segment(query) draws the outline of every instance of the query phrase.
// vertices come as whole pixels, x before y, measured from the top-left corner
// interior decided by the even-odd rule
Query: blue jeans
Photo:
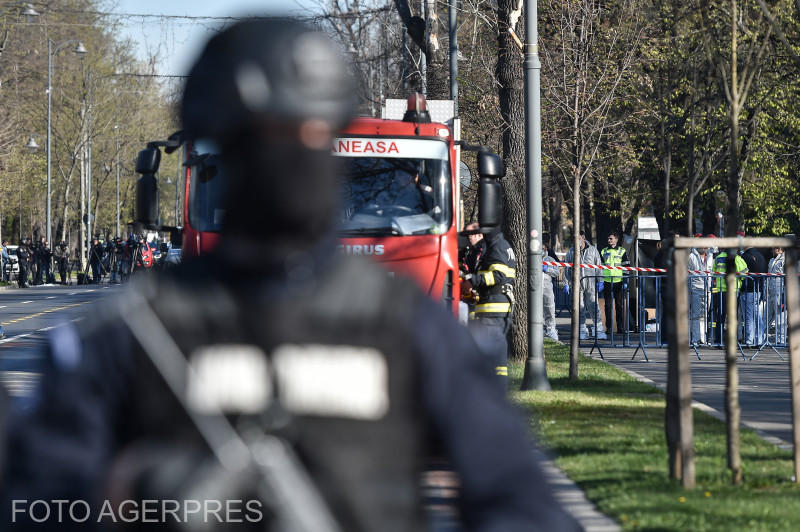
[[[742,309],[744,321],[744,345],[759,345],[763,343],[765,331],[764,319],[760,311],[760,292],[742,292],[741,297]]]

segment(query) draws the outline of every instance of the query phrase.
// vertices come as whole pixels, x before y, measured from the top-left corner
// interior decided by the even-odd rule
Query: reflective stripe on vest
[[[475,312],[476,314],[483,313],[506,313],[510,312],[511,307],[510,303],[485,303],[476,305]]]
[[[495,271],[502,273],[507,278],[515,278],[515,269],[500,263],[496,263],[489,266],[488,270],[482,270],[477,273],[482,276],[487,287],[493,286],[497,283],[494,274]]]
[[[610,266],[619,266],[622,262],[622,257],[625,252],[623,248],[619,247],[615,248],[609,248],[607,247],[602,250],[601,254],[604,264]],[[623,274],[622,270],[607,270],[603,269],[603,276],[604,282],[612,283],[621,282]]]

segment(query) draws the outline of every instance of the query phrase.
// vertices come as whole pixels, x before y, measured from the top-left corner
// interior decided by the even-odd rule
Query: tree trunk
[[[742,478],[739,439],[740,407],[738,399],[737,334],[738,324],[736,295],[735,260],[734,252],[729,252],[727,263],[727,298],[726,383],[725,388],[726,408],[728,465],[731,471],[733,484],[741,484]],[[732,28],[731,41],[730,136],[728,182],[728,223],[727,232],[728,236],[734,236],[739,229],[738,213],[739,191],[739,154],[738,149],[740,98],[738,85],[737,46],[737,0],[731,0]]]
[[[426,42],[428,51],[426,64],[427,94],[427,99],[449,99],[449,67],[445,64],[447,39],[440,39],[439,30],[441,26],[439,17],[436,8],[436,2],[432,0],[425,0],[426,23]]]
[[[501,116],[503,120],[502,153],[507,172],[504,182],[504,214],[503,231],[517,256],[517,272],[527,272],[526,205],[524,122],[523,87],[523,72],[518,50],[508,31],[519,16],[519,1],[501,0],[498,5],[498,56],[496,71]],[[516,300],[511,331],[512,336],[509,340],[509,359],[523,360],[527,353],[527,275],[517,273],[515,295]]]
[[[574,209],[573,232],[573,249],[572,292],[571,333],[569,377],[570,382],[578,379],[578,366],[580,322],[580,295],[581,291],[580,274],[581,252],[580,225],[581,221],[580,211],[580,175],[577,168],[575,168],[573,179],[573,199]]]
[[[68,222],[69,210],[68,200],[71,187],[71,180],[66,183],[64,195],[64,202],[62,218],[63,223],[61,229],[61,240],[66,242],[66,235]],[[53,243],[50,244],[53,245]]]
[[[588,222],[587,226],[590,240],[596,243],[599,250],[600,238],[597,228],[597,221],[594,198],[595,198],[595,183],[593,175],[591,173],[587,175],[587,190],[588,212]]]

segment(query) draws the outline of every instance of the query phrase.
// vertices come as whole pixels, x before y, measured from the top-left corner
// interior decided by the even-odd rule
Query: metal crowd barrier
[[[641,351],[647,361],[647,347],[664,347],[668,336],[664,330],[664,316],[663,303],[666,275],[642,273],[626,276],[627,282],[620,289],[619,299],[608,296],[606,282],[600,291],[597,284],[603,281],[602,272],[581,277],[581,309],[579,318],[580,346],[591,347],[590,355],[596,348],[602,358],[603,347],[636,347],[633,358]],[[756,349],[749,359],[753,359],[766,349],[773,350],[782,360],[785,356],[777,349],[786,349],[788,340],[785,289],[785,276],[740,276],[738,280],[738,324],[737,328],[738,348],[742,357],[747,359],[743,348]],[[725,292],[717,289],[724,276],[709,274],[691,274],[688,284],[690,345],[699,360],[698,347],[725,347]],[[554,288],[557,312],[571,310],[571,296],[563,293],[564,280],[559,280]],[[622,328],[617,325],[616,303],[622,302]],[[610,304],[615,306],[609,312],[604,308]]]

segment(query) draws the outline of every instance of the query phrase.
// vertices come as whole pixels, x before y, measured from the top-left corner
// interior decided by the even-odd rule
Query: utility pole
[[[92,229],[91,189],[92,173],[92,122],[92,71],[88,72],[88,89],[89,101],[87,107],[87,115],[86,158],[87,199],[87,262],[90,262],[90,255],[92,247]]]
[[[181,179],[182,158],[177,161],[177,168],[175,186],[175,219],[174,226],[176,227],[180,226],[179,217],[179,190]]]
[[[543,284],[542,261],[542,194],[541,171],[541,129],[540,72],[541,66],[538,53],[537,0],[526,0],[525,17],[526,38],[524,67],[525,79],[526,149],[527,215],[528,244],[527,248],[528,280],[528,350],[521,390],[551,390],[547,377],[543,349]]]
[[[116,143],[116,236],[119,237],[121,236],[120,229],[120,201],[119,196],[120,174],[120,141],[117,136]]]
[[[458,0],[449,0],[449,49],[450,71],[450,98],[454,103],[454,116],[458,118],[458,52],[457,29],[457,4]]]

